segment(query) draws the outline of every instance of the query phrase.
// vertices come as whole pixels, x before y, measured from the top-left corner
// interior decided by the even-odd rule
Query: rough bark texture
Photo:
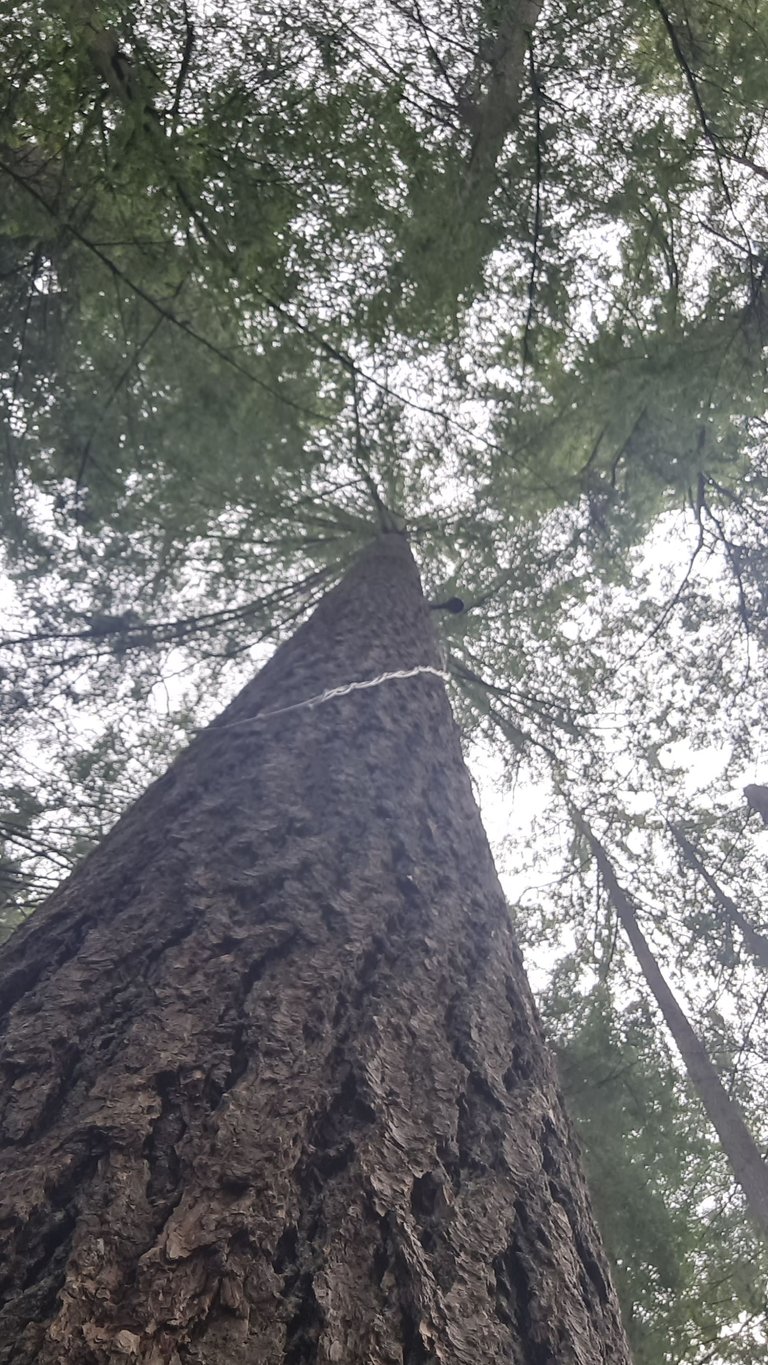
[[[2,961],[2,1297],[0,1362],[16,1365],[140,1360],[155,1365],[358,1364],[624,1365],[629,1355],[573,1146],[441,682],[430,674],[382,683],[314,706],[268,714],[343,683],[438,661],[433,629],[407,543],[390,534],[379,539],[261,674],[122,819],[101,847],[4,950]]]
[[[695,1031],[666,981],[638,922],[633,902],[621,885],[605,849],[580,815],[573,810],[576,823],[589,842],[604,882],[646,981],[657,1003],[683,1061],[689,1078],[716,1133],[752,1217],[763,1233],[768,1235],[768,1168],[745,1122],[738,1104],[724,1087],[701,1039]]]

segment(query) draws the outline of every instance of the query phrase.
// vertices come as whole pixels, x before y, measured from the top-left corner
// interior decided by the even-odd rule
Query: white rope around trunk
[[[376,687],[390,680],[405,679],[424,674],[435,676],[445,682],[449,682],[450,676],[446,671],[428,665],[420,665],[409,669],[397,670],[383,673],[371,679],[355,681],[329,689],[304,700],[223,725],[213,725],[207,728],[212,734],[221,730],[257,724],[264,720],[301,709],[316,707],[328,701],[356,691]]]

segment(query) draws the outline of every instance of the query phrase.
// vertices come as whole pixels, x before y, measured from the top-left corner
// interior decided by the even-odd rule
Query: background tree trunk
[[[155,1365],[320,1362],[465,1365],[502,1360],[529,1365],[623,1365],[628,1351],[568,1129],[441,681],[428,672],[291,710],[296,703],[330,688],[393,670],[439,664],[432,624],[406,540],[382,535],[259,676],[122,819],[103,844],[3,950],[1,995],[4,1067],[0,1225],[4,1238],[0,1362],[19,1365],[139,1360]]]
[[[571,802],[570,808],[577,827],[589,843],[614,908],[632,946],[639,966],[667,1025],[690,1080],[717,1135],[753,1219],[764,1235],[768,1235],[768,1168],[746,1123],[738,1103],[725,1089],[704,1043],[694,1029],[667,982],[640,927],[633,901],[621,885],[605,849]]]
[[[701,877],[712,892],[717,903],[731,921],[737,925],[742,934],[745,946],[760,967],[768,970],[768,937],[756,930],[731,897],[725,892],[716,879],[708,870],[697,851],[680,826],[669,823],[669,828],[687,864]]]

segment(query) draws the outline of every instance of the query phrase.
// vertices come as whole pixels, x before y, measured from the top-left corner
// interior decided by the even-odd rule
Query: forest
[[[117,1159],[134,1160],[114,1087],[110,1125],[95,1117],[97,1038],[128,1037],[100,1005],[82,1049],[60,1030],[78,1011],[54,972],[77,887],[90,916],[117,907],[98,953],[122,953],[113,999],[137,1020],[130,965],[149,954],[193,827],[217,877],[216,847],[248,848],[245,779],[217,730],[242,724],[249,695],[282,723],[241,742],[259,780],[289,753],[279,787],[288,806],[325,764],[348,764],[411,869],[379,887],[383,921],[410,942],[392,897],[409,897],[427,848],[445,862],[445,941],[474,991],[458,902],[490,877],[471,830],[462,844],[463,768],[436,698],[442,678],[570,1119],[555,1118],[551,1163],[569,1173],[577,1149],[635,1365],[754,1365],[768,1350],[768,250],[768,11],[754,0],[340,0],[246,5],[229,0],[26,0],[0,7],[0,1032],[21,1008],[36,1061],[11,1029],[0,1041],[9,1171],[39,1134],[40,1170],[71,1143],[56,1114],[78,1110],[100,1159],[51,1193],[38,1241],[18,1242],[18,1285],[40,1284],[50,1261],[64,1277],[22,1311],[14,1279],[0,1361],[323,1364],[470,1365],[478,1343],[444,1345],[442,1251],[441,1184],[424,1157],[410,1202],[423,1250],[410,1252],[394,1195],[382,1257],[386,1304],[409,1302],[400,1341],[332,1336],[335,1312],[317,1288],[323,1237],[305,1211],[272,1251],[274,1274],[294,1260],[315,1276],[280,1338],[258,1348],[218,1320],[256,1321],[264,1287],[219,1266],[216,1295],[172,1283],[173,1315],[143,1288],[98,1330],[68,1307],[96,1275],[79,1241],[103,1202],[118,1226]],[[243,1039],[272,1037],[314,961],[277,922],[241,950],[254,955],[224,1093],[251,1083]],[[623,1360],[611,1317],[600,1355],[540,1338],[529,1282],[497,1251],[495,1324],[484,1359],[546,1365]],[[198,1110],[181,1059],[157,1063],[154,1191],[167,1246],[192,1244],[172,1223]],[[376,1103],[350,1091],[353,1062],[322,1117],[329,1154],[300,1187],[357,1188],[336,1152],[345,1122],[362,1152]],[[322,802],[286,819],[285,883],[298,900],[308,859],[333,878],[318,841],[299,847]],[[167,808],[152,803],[170,763],[190,785],[165,845],[151,842]],[[501,1024],[491,986],[466,1031],[486,1070]],[[117,861],[164,889],[138,929]],[[384,778],[400,704],[409,781],[388,795]],[[442,808],[415,757],[420,734],[432,736],[433,780],[458,795]],[[378,576],[406,537],[424,587],[399,566],[386,594]],[[163,1047],[148,1026],[117,1084],[124,1101],[143,1054]],[[324,620],[341,672],[303,658]],[[86,1000],[94,963],[77,941],[70,953]],[[284,858],[266,796],[263,859]],[[491,1139],[475,1114],[459,1164]],[[218,915],[203,859],[194,894]],[[438,1038],[431,1055],[438,1081],[453,1065]],[[251,1209],[240,1172],[225,1197]],[[523,986],[511,1014],[532,1029]],[[34,943],[36,1004],[24,1005]],[[353,717],[346,741],[333,731],[335,714]],[[337,972],[330,948],[317,999]],[[255,956],[274,973],[261,996]],[[40,1079],[55,1054],[61,1080]],[[191,986],[185,1009],[205,1013]]]

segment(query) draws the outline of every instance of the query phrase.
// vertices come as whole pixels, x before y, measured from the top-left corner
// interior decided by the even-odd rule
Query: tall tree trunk
[[[259,676],[120,821],[101,847],[11,941],[2,956],[3,1095],[0,1227],[4,1239],[0,1361],[5,1365],[76,1365],[134,1359],[152,1364],[469,1365],[492,1361],[588,1365],[627,1363],[627,1348],[576,1156],[451,717],[429,614],[405,538],[382,535]],[[304,705],[310,697],[388,672],[423,670]]]
[[[701,877],[712,892],[716,901],[731,922],[737,925],[742,934],[745,946],[756,962],[764,969],[768,969],[768,937],[756,930],[734,901],[721,887],[714,876],[707,869],[697,851],[680,826],[668,822],[668,827],[688,865]]]
[[[633,902],[621,885],[605,849],[576,808],[570,805],[575,824],[589,844],[619,919],[629,939],[642,972],[674,1040],[692,1084],[713,1127],[745,1198],[748,1210],[763,1232],[768,1234],[768,1169],[744,1120],[739,1106],[726,1091],[702,1041],[696,1033],[665,979],[638,922]]]
[[[456,93],[456,110],[463,130],[457,145],[429,171],[422,167],[410,180],[408,219],[402,257],[393,264],[392,276],[407,299],[407,327],[414,326],[414,306],[449,321],[466,301],[483,288],[484,266],[504,235],[502,228],[504,216],[490,212],[499,181],[498,166],[507,139],[517,131],[527,87],[531,82],[531,98],[540,98],[528,69],[532,34],[542,9],[542,0],[504,0],[504,5],[490,4],[479,42],[473,70]],[[537,258],[539,229],[537,209],[534,226],[533,256]],[[536,164],[540,156],[537,128]]]
[[[542,8],[541,0],[507,0],[499,10],[499,19],[494,39],[478,64],[475,89],[465,92],[460,105],[460,114],[472,133],[472,141],[466,165],[466,207],[473,207],[477,199],[485,207],[491,194],[497,165],[506,139],[517,127],[526,74],[526,56],[533,32]]]

